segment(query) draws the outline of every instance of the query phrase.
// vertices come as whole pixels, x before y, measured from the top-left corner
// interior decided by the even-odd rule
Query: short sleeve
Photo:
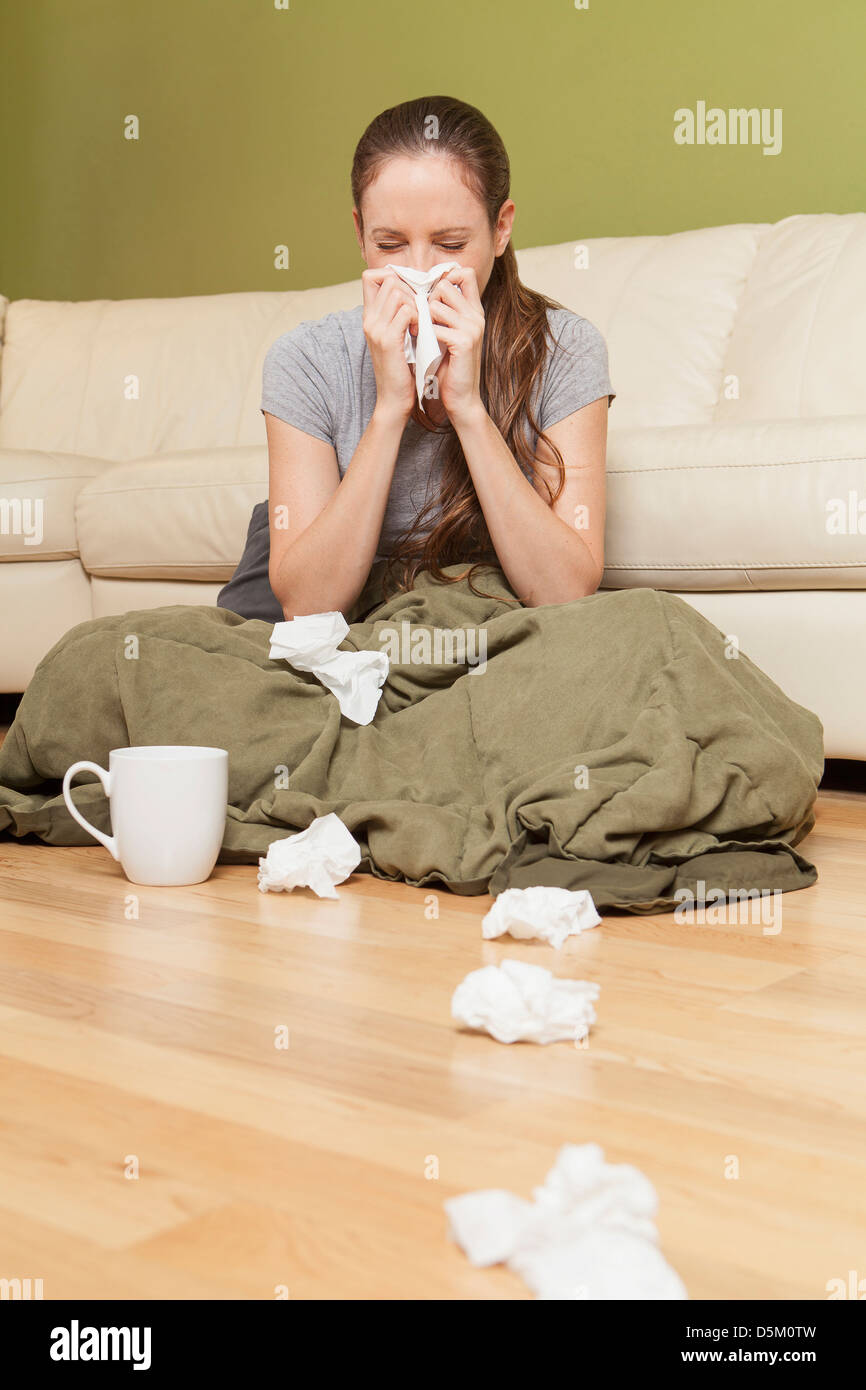
[[[544,431],[579,409],[607,395],[609,407],[615,396],[609,376],[607,347],[602,335],[592,322],[569,312],[558,330],[552,324],[557,340],[548,360],[539,409],[539,423]]]
[[[335,432],[330,403],[335,397],[325,369],[325,359],[317,347],[316,339],[308,324],[303,323],[276,340],[267,351],[263,362],[261,411],[269,413],[301,430],[334,445]]]

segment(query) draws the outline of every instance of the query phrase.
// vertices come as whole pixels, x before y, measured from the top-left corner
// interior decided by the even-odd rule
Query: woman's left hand
[[[447,350],[434,379],[436,386],[426,388],[438,396],[454,425],[483,406],[480,393],[481,357],[485,320],[474,269],[470,267],[456,267],[447,272],[430,293],[428,304],[438,340]]]

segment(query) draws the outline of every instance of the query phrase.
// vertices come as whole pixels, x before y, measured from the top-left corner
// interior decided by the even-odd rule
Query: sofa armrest
[[[79,556],[74,511],[76,498],[84,486],[112,466],[111,461],[87,456],[8,448],[0,449],[0,562],[41,561],[71,559]]]

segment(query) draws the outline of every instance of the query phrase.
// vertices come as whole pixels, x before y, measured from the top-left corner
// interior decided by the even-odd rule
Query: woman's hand
[[[457,267],[447,272],[430,293],[428,304],[438,340],[448,350],[435,376],[437,394],[454,426],[483,408],[480,392],[481,357],[485,320],[474,269],[470,267]]]
[[[409,288],[391,269],[367,269],[361,275],[364,307],[363,326],[374,369],[377,390],[376,409],[407,421],[412,412],[416,394],[414,375],[405,357],[404,346],[406,329],[417,334],[417,309],[414,296]]]

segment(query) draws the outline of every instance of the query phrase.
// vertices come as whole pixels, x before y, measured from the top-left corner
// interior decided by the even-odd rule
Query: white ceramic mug
[[[127,878],[137,884],[167,886],[195,884],[207,880],[216,862],[224,835],[228,790],[228,751],[203,746],[155,745],[110,750],[108,771],[91,761],[78,761],[68,768],[63,779],[63,795],[70,814],[120,862]],[[89,823],[74,806],[69,788],[73,777],[82,770],[97,774],[109,799],[113,835],[105,835]]]

